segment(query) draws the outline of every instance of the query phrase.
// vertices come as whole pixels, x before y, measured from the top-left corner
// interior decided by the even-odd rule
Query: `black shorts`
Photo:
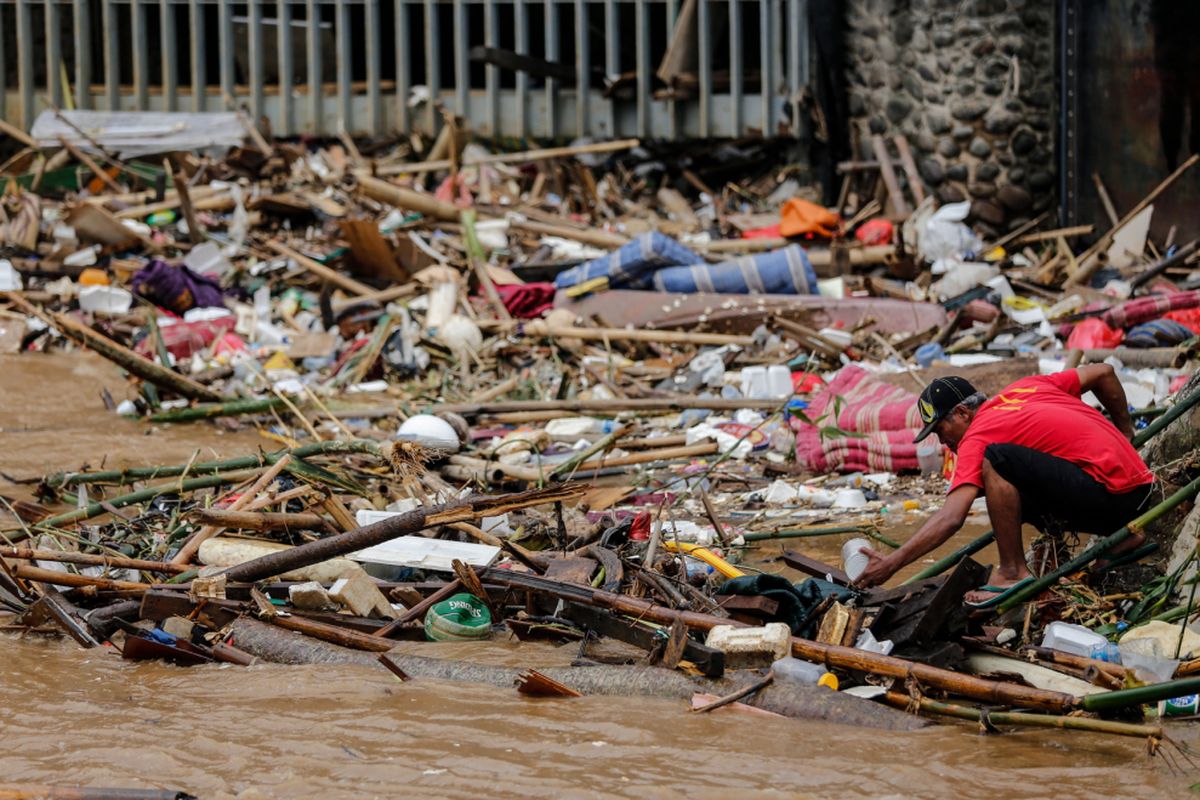
[[[1148,509],[1152,483],[1119,494],[1110,492],[1106,487],[1078,466],[1068,461],[1031,448],[1013,444],[991,444],[986,447],[984,457],[998,474],[1016,487],[1020,495],[1022,521],[1035,526],[1044,533],[1074,532],[1107,535],[1115,532]]]

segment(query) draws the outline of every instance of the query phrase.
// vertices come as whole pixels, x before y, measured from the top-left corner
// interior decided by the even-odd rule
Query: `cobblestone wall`
[[[852,127],[856,131],[862,156],[870,159],[870,134],[907,135],[924,182],[943,201],[971,200],[973,216],[982,229],[1000,232],[1015,227],[1055,203],[1054,135],[1056,116],[1055,3],[1045,0],[847,0],[846,35],[848,100]]]

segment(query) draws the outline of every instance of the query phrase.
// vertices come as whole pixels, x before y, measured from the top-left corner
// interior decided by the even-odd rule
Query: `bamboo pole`
[[[1081,698],[1080,705],[1084,711],[1101,712],[1156,702],[1200,692],[1200,677],[1189,677],[1149,685],[1094,694]]]
[[[516,412],[562,411],[582,414],[597,413],[611,417],[621,412],[678,411],[691,409],[734,410],[745,409],[778,411],[780,400],[705,398],[690,396],[676,396],[663,398],[584,400],[506,401],[479,403],[446,403],[433,406],[433,412],[451,412],[465,415],[494,414]]]
[[[581,487],[569,486],[494,497],[476,497],[452,503],[421,508],[342,534],[266,555],[224,570],[228,581],[252,582],[298,569],[428,528],[458,522],[468,522],[480,517],[575,498],[581,493]]]
[[[121,591],[145,591],[150,588],[149,584],[115,580],[104,578],[87,576],[45,569],[22,563],[12,565],[12,574],[19,578],[63,587],[93,587],[100,590]]]
[[[153,423],[180,423],[213,418],[246,414],[263,413],[282,409],[285,405],[285,400],[276,396],[267,398],[241,398],[225,402],[202,404],[180,409],[175,409],[151,415],[148,420]]]
[[[992,724],[1065,729],[1145,738],[1150,737],[1162,739],[1163,735],[1161,726],[1143,725],[1096,719],[1090,717],[1050,715],[1015,712],[989,711],[986,715],[986,722]],[[957,704],[939,701],[923,696],[916,700],[921,711],[973,721],[984,721],[984,714],[981,710]],[[885,698],[889,705],[902,709],[909,709],[914,699],[900,692],[889,691]]]
[[[1200,388],[1196,388],[1188,397],[1179,400],[1168,410],[1136,435],[1132,441],[1134,448],[1140,448],[1175,420],[1195,407],[1200,400]]]
[[[423,215],[445,222],[454,222],[458,220],[459,210],[455,205],[438,200],[429,195],[420,193],[371,176],[365,172],[355,173],[358,192],[374,200],[421,213]]]
[[[274,241],[268,241],[267,246],[272,250],[293,260],[300,266],[325,280],[338,286],[354,295],[361,296],[375,294],[374,289],[319,262],[281,243]]]
[[[984,702],[1059,712],[1071,710],[1077,703],[1076,696],[967,675],[924,664],[849,647],[829,645],[794,637],[790,640],[792,655],[831,668],[854,670],[903,679],[912,678],[924,686],[939,689]],[[490,582],[548,593],[564,598],[662,624],[671,624],[677,619],[698,630],[708,630],[717,625],[751,626],[727,618],[658,606],[649,601],[511,571],[492,568],[480,577]]]
[[[310,530],[328,528],[328,521],[317,513],[256,512],[244,510],[198,509],[191,513],[197,520],[207,525],[220,526],[226,528],[261,531],[282,530]]]
[[[485,164],[514,164],[561,158],[567,158],[585,154],[609,153],[636,148],[641,142],[637,139],[624,139],[614,141],[593,143],[582,145],[546,148],[510,153],[490,153],[461,161],[458,167],[463,168]],[[376,171],[376,175],[387,176],[446,170],[451,168],[451,161],[447,159],[429,161],[382,165]]]
[[[259,496],[293,460],[290,454],[285,454],[258,478],[255,483],[232,503],[227,510],[237,512]],[[195,555],[202,543],[226,530],[224,525],[206,525],[197,530],[182,546],[171,560],[172,564],[183,565],[188,564]]]
[[[163,366],[155,363],[99,333],[64,315],[39,309],[26,300],[17,293],[1,293],[25,314],[34,316],[55,327],[66,336],[121,367],[131,374],[157,386],[191,400],[216,401],[223,399],[219,393]]]
[[[39,549],[11,546],[0,546],[0,556],[14,559],[46,561],[123,569],[132,569],[141,571],[177,574],[184,572],[188,568],[164,562],[88,553]]]
[[[189,463],[176,465],[121,469],[95,472],[55,473],[45,479],[46,484],[54,488],[73,485],[99,483],[126,484],[142,480],[180,476],[186,473],[198,475],[267,466],[273,464],[288,453],[297,460],[319,455],[366,454],[387,461],[389,456],[385,445],[373,440],[338,440],[304,444],[296,448],[217,461]]]
[[[981,550],[994,541],[994,530],[989,530],[971,542],[939,560],[933,564],[901,582],[902,585],[911,583],[939,575],[955,565],[964,558]]]

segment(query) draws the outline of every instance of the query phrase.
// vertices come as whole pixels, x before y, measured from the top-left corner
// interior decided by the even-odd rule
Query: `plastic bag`
[[[927,222],[920,238],[919,251],[926,261],[933,262],[933,274],[940,274],[947,271],[954,263],[968,261],[977,257],[982,247],[982,243],[972,230],[962,222],[970,213],[970,202],[962,202],[945,205],[938,209]]]
[[[1067,343],[1067,349],[1108,349],[1117,347],[1124,340],[1124,332],[1110,327],[1099,318],[1089,318],[1075,325],[1068,338]]]

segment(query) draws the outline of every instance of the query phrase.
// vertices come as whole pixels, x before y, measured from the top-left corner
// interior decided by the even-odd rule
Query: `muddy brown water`
[[[565,700],[528,699],[504,689],[427,681],[401,683],[381,668],[232,666],[182,668],[156,663],[129,663],[107,650],[80,651],[71,641],[0,635],[0,783],[180,788],[203,797],[336,798],[404,796],[439,797],[748,796],[863,797],[1149,797],[1182,795],[1200,774],[1174,774],[1138,740],[1061,731],[1022,731],[982,737],[973,724],[952,723],[914,734],[881,733],[828,724],[744,715],[732,709],[694,716],[678,701],[593,697]],[[0,356],[0,471],[18,478],[90,464],[133,466],[186,461],[198,447],[204,457],[229,457],[268,443],[251,431],[220,435],[208,424],[162,429],[114,418],[99,402],[100,386],[124,397],[121,380],[107,364],[86,355],[56,356]],[[419,644],[421,654],[524,666],[568,663],[574,650],[496,641],[487,645]],[[828,560],[841,543],[808,543],[792,545]],[[1185,726],[1173,726],[1171,736],[1194,745],[1199,738]],[[25,495],[25,490],[0,479],[0,495]]]

